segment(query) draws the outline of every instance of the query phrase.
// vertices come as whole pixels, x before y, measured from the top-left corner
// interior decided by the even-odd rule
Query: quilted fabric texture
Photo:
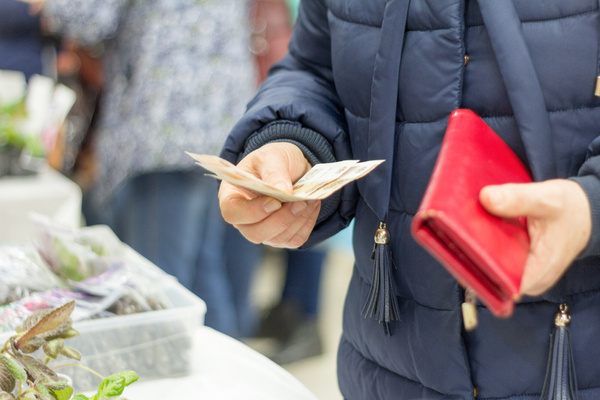
[[[288,56],[275,68],[230,136],[222,155],[234,161],[244,150],[245,138],[273,120],[295,121],[331,142],[334,158],[367,160],[373,137],[367,135],[372,122],[371,97],[382,93],[372,92],[374,71],[378,57],[392,57],[394,52],[403,51],[399,74],[397,107],[379,113],[396,121],[391,163],[390,175],[379,183],[392,185],[390,198],[381,198],[381,192],[364,190],[368,178],[343,189],[336,212],[314,230],[309,245],[335,233],[355,216],[354,240],[356,264],[344,310],[344,331],[338,355],[339,384],[345,399],[470,399],[477,387],[478,399],[539,399],[544,379],[553,317],[559,302],[567,301],[573,314],[572,341],[581,399],[599,398],[600,350],[594,339],[600,332],[600,275],[597,270],[598,257],[580,258],[555,288],[540,298],[523,300],[511,319],[498,319],[479,306],[479,327],[473,332],[463,332],[460,307],[464,294],[453,278],[410,238],[409,227],[429,179],[450,114],[456,108],[470,108],[483,118],[533,171],[549,157],[557,168],[554,177],[576,177],[583,163],[594,166],[600,117],[600,102],[593,94],[597,74],[600,19],[597,1],[514,0],[520,37],[525,40],[540,86],[547,112],[529,117],[549,119],[552,141],[533,140],[524,145],[505,85],[502,67],[512,53],[497,54],[491,43],[496,40],[512,42],[517,38],[509,32],[490,37],[477,0],[411,0],[402,48],[382,48],[381,28],[386,24],[386,8],[405,5],[405,0],[387,2],[368,0],[303,0]],[[371,283],[373,235],[380,221],[375,211],[387,205],[386,221],[390,234],[401,320],[392,324],[393,336],[385,336],[379,322],[360,316]],[[598,188],[598,168],[590,167],[586,171],[596,175],[574,178]],[[510,14],[491,15],[485,18],[506,18]],[[511,94],[518,97],[529,95],[518,90]],[[586,254],[598,253],[597,246]]]

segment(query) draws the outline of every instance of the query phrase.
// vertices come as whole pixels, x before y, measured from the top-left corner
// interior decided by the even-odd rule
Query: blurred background
[[[323,350],[321,354],[306,357],[299,355],[297,360],[281,365],[304,384],[319,399],[343,399],[337,385],[336,366],[337,348],[342,331],[342,316],[343,304],[354,261],[351,245],[351,226],[331,239],[327,244],[327,253],[323,267],[322,282],[320,296],[320,307],[317,319],[318,330],[317,334],[322,337]],[[260,309],[267,309],[271,305],[279,301],[281,296],[278,290],[285,278],[278,251],[269,252],[260,266],[252,290],[252,299]],[[276,346],[264,339],[249,339],[244,342],[254,349],[269,355]]]
[[[207,302],[206,325],[247,344],[293,374],[320,399],[337,399],[336,352],[341,330],[342,307],[353,264],[350,227],[316,248],[304,251],[291,251],[250,244],[221,219],[216,199],[217,181],[207,177],[183,152],[218,154],[227,134],[274,63],[286,55],[300,0],[174,0],[138,2],[119,0],[0,0],[0,217],[0,241],[28,240],[33,228],[26,223],[28,210],[49,214],[57,224],[75,228],[85,225],[107,225],[121,240]],[[35,177],[26,182],[18,178]]]

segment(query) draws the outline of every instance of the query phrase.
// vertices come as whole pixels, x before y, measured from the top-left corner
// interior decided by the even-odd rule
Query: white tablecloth
[[[81,221],[81,201],[82,195],[79,186],[60,173],[46,166],[38,174],[19,177],[8,176],[0,178],[0,242],[26,242],[30,240],[35,229],[29,218],[29,213],[33,211],[51,218],[59,225],[69,228],[78,228]]]
[[[123,397],[133,400],[197,399],[208,400],[317,400],[315,396],[291,374],[264,356],[238,341],[207,327],[200,327],[195,334],[195,343],[193,372],[190,376],[134,383],[125,389]]]

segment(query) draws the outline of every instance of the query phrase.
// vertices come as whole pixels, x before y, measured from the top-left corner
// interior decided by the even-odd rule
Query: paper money
[[[284,202],[290,202],[304,200],[320,200],[326,198],[349,183],[363,177],[369,173],[386,160],[376,160],[361,162],[357,160],[347,160],[338,162],[317,164],[306,174],[294,184],[292,193],[287,193],[259,179],[253,175],[244,171],[228,161],[213,155],[186,153],[190,156],[203,168],[211,172],[210,176],[226,181],[234,185],[242,187],[254,192],[272,197]]]

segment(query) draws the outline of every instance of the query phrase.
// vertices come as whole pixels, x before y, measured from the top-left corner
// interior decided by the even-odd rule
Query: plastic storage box
[[[81,362],[76,362],[105,376],[127,369],[135,371],[139,375],[140,381],[188,375],[191,371],[195,331],[203,324],[206,307],[204,302],[181,285],[172,277],[166,274],[131,250],[129,256],[143,263],[143,268],[148,268],[163,275],[165,279],[157,279],[156,284],[170,304],[168,309],[93,320],[74,322],[73,327],[79,331],[79,336],[66,340],[66,345],[74,348],[82,354]],[[95,390],[101,381],[99,377],[79,367],[65,366],[55,370],[71,377],[76,392]],[[75,361],[60,356],[49,365],[53,367],[63,364],[71,364]],[[5,342],[12,334],[4,333],[0,335],[1,344]]]

